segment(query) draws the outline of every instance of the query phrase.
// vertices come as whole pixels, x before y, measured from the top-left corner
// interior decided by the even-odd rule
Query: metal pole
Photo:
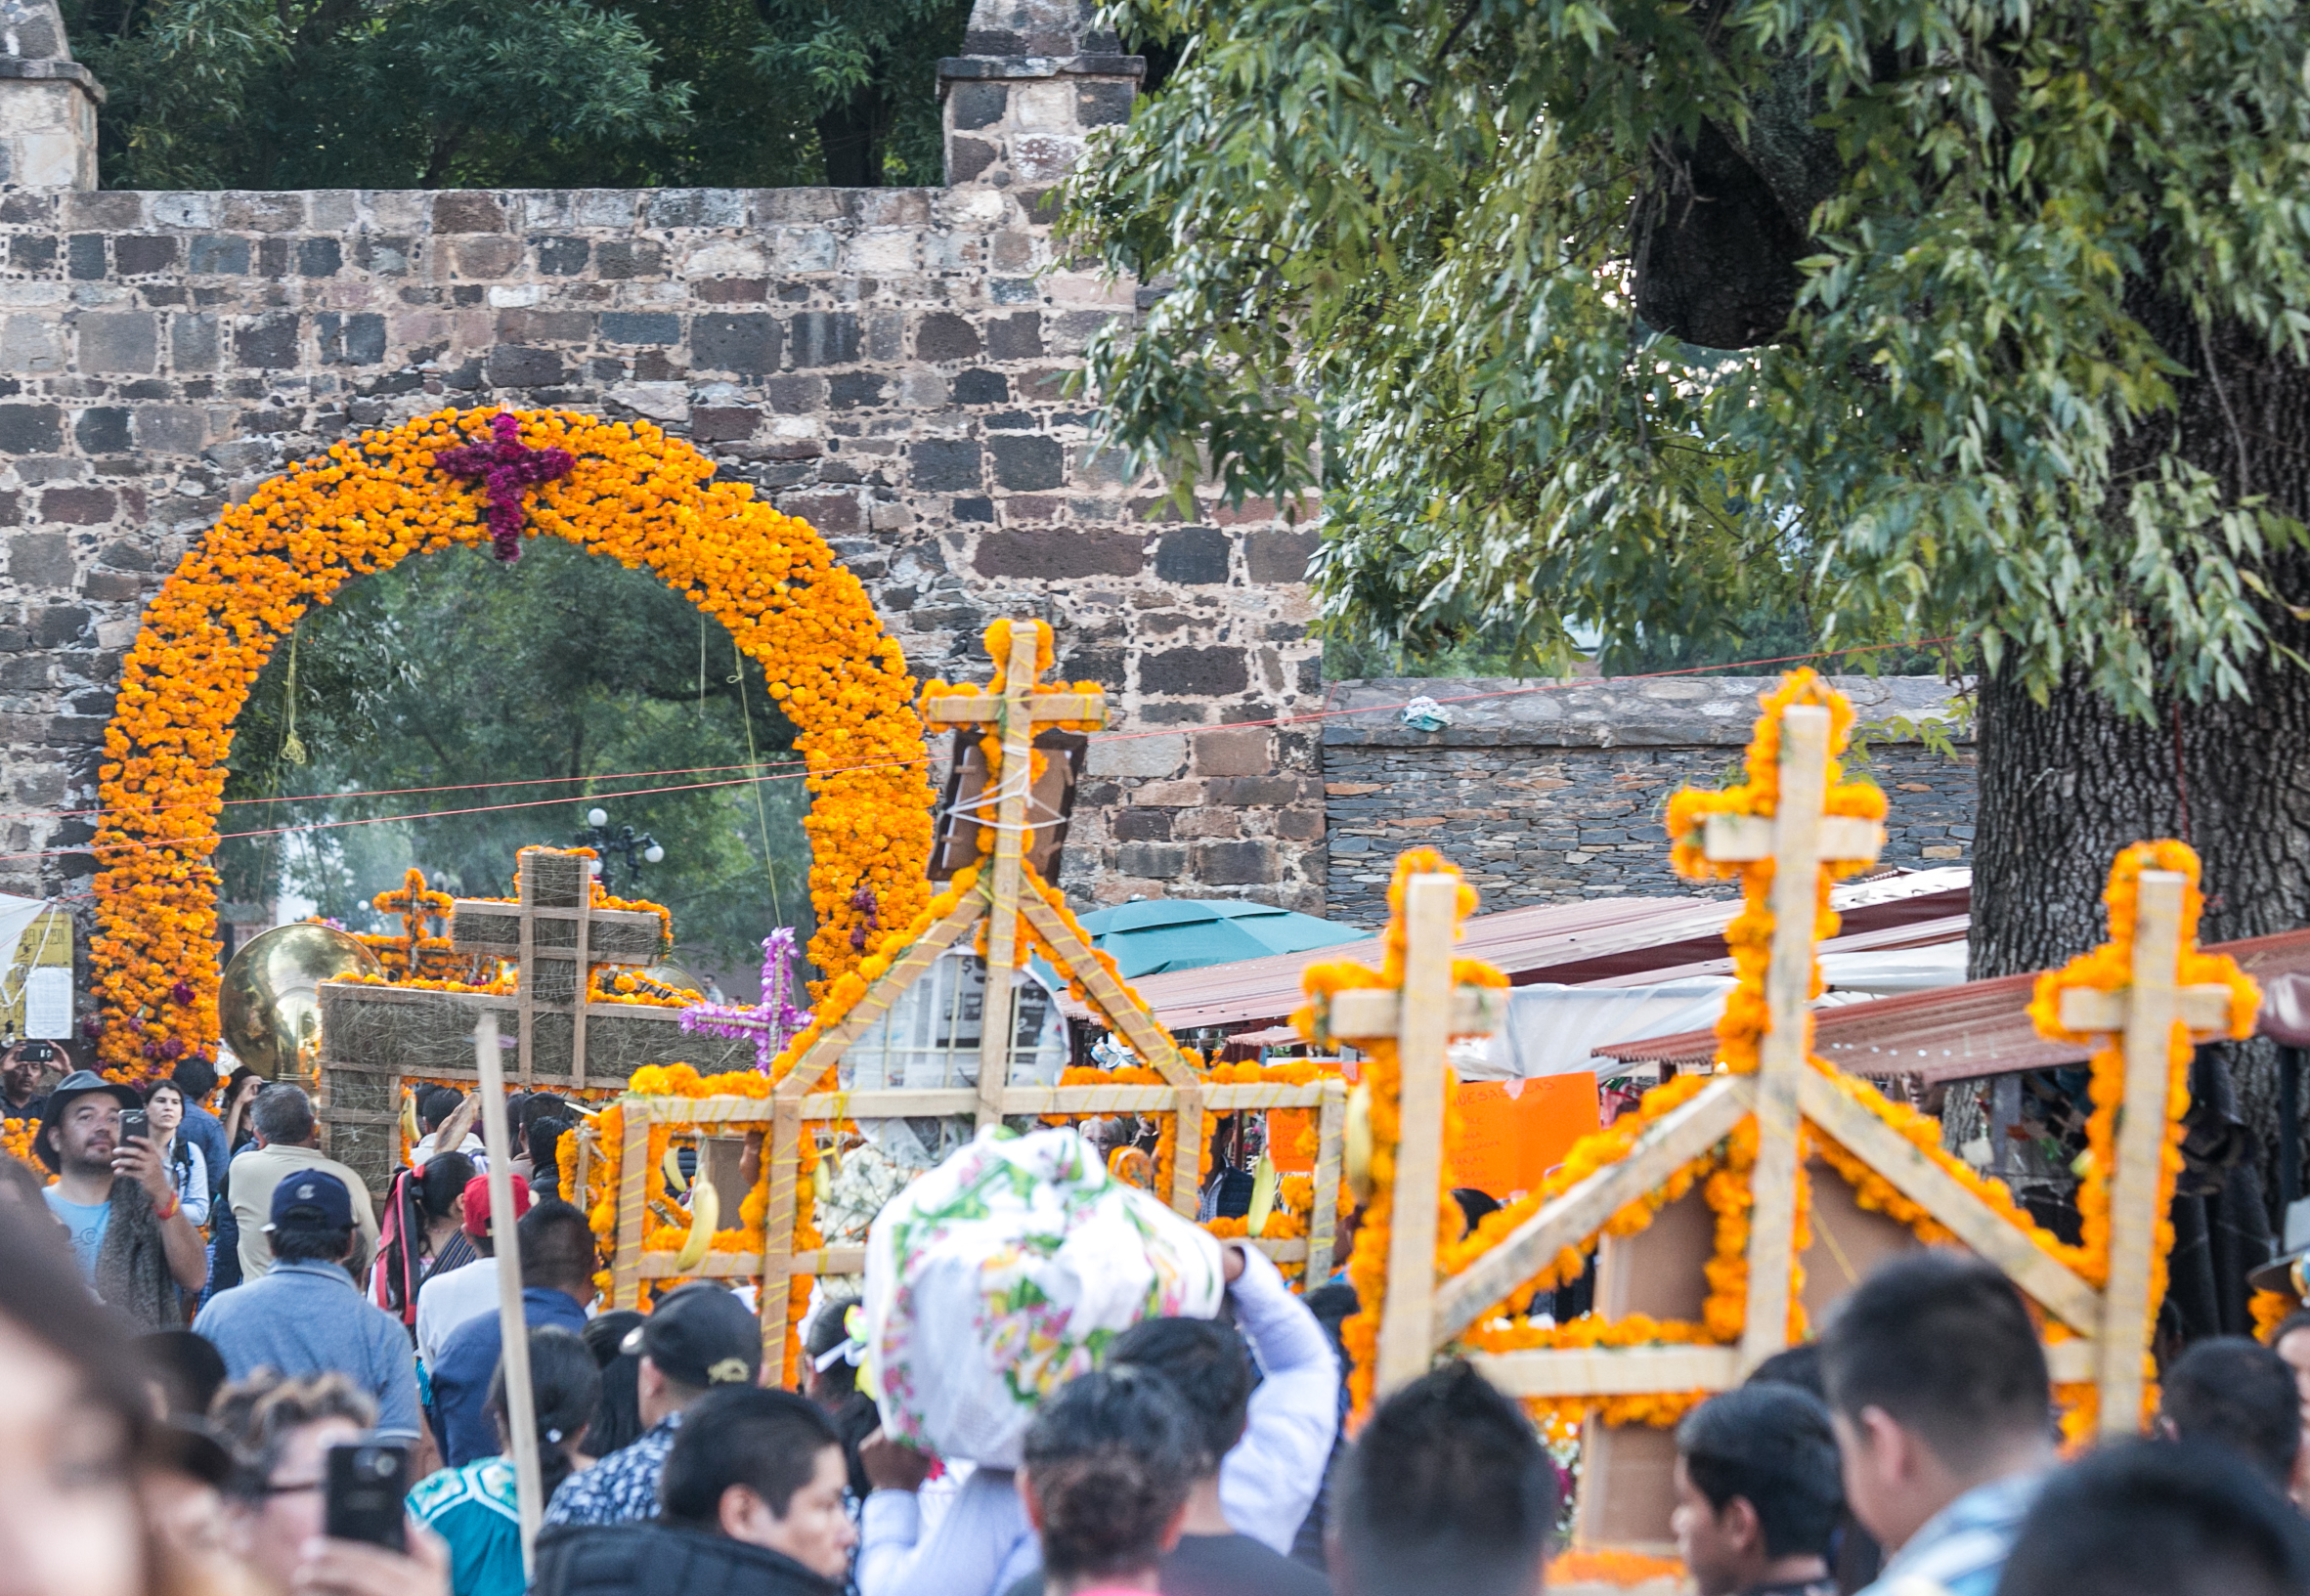
[[[510,1176],[511,1152],[497,1018],[495,1012],[483,1011],[475,1035],[484,1137],[489,1165],[487,1176],[499,1292],[502,1370],[505,1387],[505,1417],[516,1474],[520,1541],[526,1578],[534,1575],[534,1548],[545,1506],[531,1376],[516,1215]]]

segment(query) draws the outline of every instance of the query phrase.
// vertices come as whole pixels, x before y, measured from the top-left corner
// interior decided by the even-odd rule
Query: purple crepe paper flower
[[[487,519],[497,559],[508,563],[520,557],[520,538],[527,519],[520,502],[523,493],[568,474],[574,468],[575,456],[560,448],[535,449],[520,442],[518,417],[502,410],[490,421],[494,440],[441,451],[434,455],[434,465],[452,476],[478,481],[485,487],[489,503]]]
[[[777,927],[764,939],[761,1004],[755,1007],[710,1003],[690,1006],[683,1011],[678,1021],[683,1032],[715,1036],[729,1040],[754,1039],[759,1069],[764,1073],[793,1037],[811,1022],[811,1012],[797,1008],[791,1000],[795,989],[790,967],[798,939],[792,927]]]

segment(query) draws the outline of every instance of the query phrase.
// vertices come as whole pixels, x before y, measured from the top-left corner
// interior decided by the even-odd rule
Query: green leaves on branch
[[[2290,593],[2275,555],[2301,545],[2300,505],[2256,465],[2267,440],[2249,415],[2234,458],[2178,449],[2177,395],[2215,359],[2299,364],[2310,312],[2303,17],[2285,3],[1735,0],[1705,8],[1648,0],[1121,0],[1124,34],[1185,44],[1166,88],[1096,150],[1070,189],[1070,237],[1112,271],[1163,288],[1139,326],[1102,336],[1090,356],[1112,443],[1179,485],[1214,477],[1230,496],[1322,495],[1329,532],[1316,571],[1329,617],[1420,649],[1479,636],[1544,656],[1580,621],[1619,643],[1797,606],[1832,640],[1956,633],[2043,692],[2074,670],[2133,710],[2162,684],[2194,696],[2234,692]],[[1657,334],[1634,316],[1639,238],[1690,217],[1679,166],[1705,129],[1728,139],[1779,193],[1806,194],[1796,306],[1777,337],[1737,353],[1698,349]]]

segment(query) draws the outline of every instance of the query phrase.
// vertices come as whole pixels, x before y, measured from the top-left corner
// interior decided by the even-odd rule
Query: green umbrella
[[[1096,946],[1113,956],[1125,979],[1276,954],[1304,951],[1367,939],[1371,932],[1263,904],[1234,900],[1145,899],[1103,909],[1080,917]]]

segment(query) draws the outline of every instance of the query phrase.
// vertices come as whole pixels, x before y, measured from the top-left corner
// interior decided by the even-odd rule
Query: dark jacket
[[[652,1523],[635,1523],[611,1526],[547,1526],[537,1540],[535,1575],[529,1596],[842,1596],[842,1586],[819,1576],[780,1553],[712,1533]]]

